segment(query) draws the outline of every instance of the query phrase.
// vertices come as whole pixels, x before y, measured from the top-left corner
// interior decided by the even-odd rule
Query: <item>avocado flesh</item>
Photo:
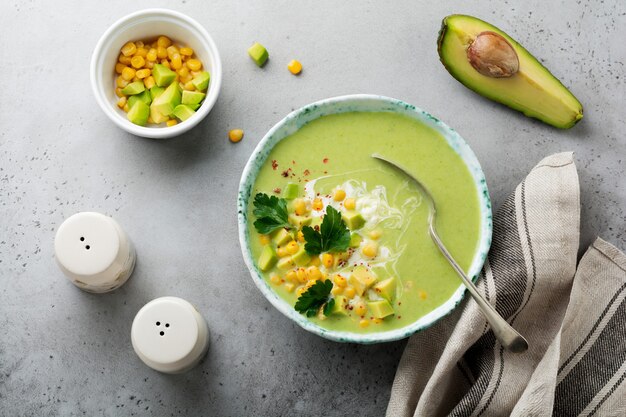
[[[552,126],[565,129],[574,126],[583,116],[583,109],[581,104],[572,93],[524,48],[504,32],[492,25],[474,17],[465,15],[451,15],[443,19],[438,41],[438,51],[441,61],[450,74],[468,88],[488,98],[517,110],[529,117],[536,118]],[[467,49],[478,34],[485,31],[492,31],[504,37],[516,51],[519,61],[519,71],[508,78],[492,78],[481,74],[472,67],[467,58]]]

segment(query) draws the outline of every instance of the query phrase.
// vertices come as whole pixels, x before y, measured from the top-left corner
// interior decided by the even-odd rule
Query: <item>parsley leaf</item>
[[[253,202],[254,206],[253,214],[258,218],[254,223],[256,230],[261,234],[268,234],[273,231],[280,228],[292,228],[288,221],[287,203],[285,199],[274,196],[269,196],[263,192],[256,194]]]
[[[301,294],[295,305],[295,309],[300,313],[305,314],[309,317],[316,315],[320,307],[324,306],[323,312],[327,316],[334,305],[335,301],[333,298],[329,298],[333,285],[329,279],[324,281],[318,281]]]
[[[350,241],[350,232],[346,226],[339,212],[331,206],[328,206],[319,232],[309,226],[303,227],[302,231],[306,242],[305,249],[308,254],[319,254],[323,252],[340,252],[344,251],[348,248]]]

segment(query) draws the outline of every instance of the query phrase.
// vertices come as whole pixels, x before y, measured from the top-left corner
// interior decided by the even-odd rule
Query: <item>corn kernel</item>
[[[352,198],[346,198],[344,202],[344,207],[348,210],[354,210],[356,207],[356,199]]]
[[[259,240],[261,244],[261,245],[265,245],[269,244],[270,240],[269,236],[267,235],[261,235],[259,236]]]
[[[285,286],[285,290],[290,293],[293,292],[294,288],[295,288],[295,284],[293,283],[286,283]]]
[[[149,62],[153,62],[157,60],[157,49],[153,48],[151,48],[146,55],[146,60]]]
[[[343,291],[344,289],[342,287],[334,286],[331,291],[332,294],[335,295],[340,295]]]
[[[347,282],[346,278],[338,274],[334,278],[334,283],[339,287],[343,288],[347,287]]]
[[[341,201],[345,199],[346,195],[345,191],[341,189],[337,189],[334,194],[334,197],[333,197],[335,201]]]
[[[348,287],[344,289],[344,295],[349,299],[353,299],[356,294],[356,290],[352,287]]]
[[[316,256],[312,257],[309,263],[309,265],[316,266],[320,267],[320,258]]]
[[[304,236],[302,231],[298,231],[297,234],[297,240],[300,242],[304,242],[305,240]]]
[[[123,97],[125,96],[122,92],[122,88],[117,87],[115,90],[115,94],[119,97]]]
[[[134,52],[134,56],[140,56],[144,58],[146,58],[146,56],[148,52],[148,50],[142,47],[137,47],[137,49],[135,53]]]
[[[280,285],[282,281],[280,277],[278,275],[274,274],[273,273],[270,277],[270,281],[274,284],[276,285]]]
[[[145,63],[145,61],[144,57],[140,56],[133,56],[133,58],[131,60],[131,64],[135,69],[139,69],[143,67]]]
[[[299,246],[297,242],[295,241],[291,241],[286,245],[286,249],[288,253],[293,255],[294,254],[298,252],[299,248]]]
[[[195,59],[190,59],[186,61],[186,66],[192,71],[198,71],[202,68],[202,64],[199,60]]]
[[[183,55],[188,56],[192,56],[194,51],[193,50],[192,48],[188,47],[184,47],[180,48],[180,54]]]
[[[166,48],[168,57],[171,60],[175,55],[179,55],[179,53],[178,48],[177,48],[173,45]]]
[[[361,328],[365,328],[369,326],[370,323],[369,320],[365,319],[363,319],[359,321],[359,325]]]
[[[137,78],[142,79],[143,79],[151,75],[151,70],[149,69],[142,69],[137,71],[136,70],[136,74]]]
[[[121,109],[123,109],[126,104],[127,100],[127,99],[124,95],[122,98],[121,96],[117,102],[117,106]]]
[[[229,131],[228,135],[231,142],[236,143],[242,140],[244,135],[244,133],[242,129],[233,129]]]
[[[354,309],[355,314],[362,317],[366,314],[367,310],[367,309],[366,305],[362,302],[358,302]]]
[[[171,69],[170,64],[170,63],[167,59],[163,59],[162,61],[161,59],[161,65],[165,66],[166,68]]]
[[[182,60],[180,54],[176,53],[171,59],[171,67],[175,70],[182,68]]]
[[[126,65],[130,65],[131,61],[132,58],[130,56],[126,56],[122,54],[121,54],[118,59],[119,62]]]
[[[321,211],[323,208],[323,202],[321,199],[317,198],[315,198],[312,203],[312,208],[317,211]]]
[[[303,199],[299,198],[294,201],[294,208],[295,214],[300,216],[306,214],[307,210],[306,205],[306,203]]]
[[[295,270],[289,270],[286,274],[286,280],[293,283],[297,283],[298,281]]]
[[[168,57],[167,51],[165,47],[159,46],[158,46],[156,50],[157,52],[157,58],[159,59],[163,59]]]
[[[427,293],[424,291],[422,290],[418,292],[418,295],[421,300],[425,300],[427,297]]]
[[[178,121],[174,119],[172,119],[167,121],[166,122],[166,126],[171,127],[176,125],[177,123],[178,125]]]
[[[144,66],[144,68],[153,69],[155,62],[147,61],[146,62]]]
[[[121,74],[126,67],[127,66],[123,64],[118,62],[115,66],[115,70],[117,74]]]
[[[153,87],[156,83],[154,77],[151,75],[144,79],[144,84],[147,90]]]
[[[133,42],[128,42],[121,48],[121,52],[125,57],[131,56],[136,52],[137,48],[135,43]]]
[[[125,80],[121,75],[116,78],[116,86],[120,88],[122,88],[126,87],[129,83],[129,81]]]
[[[298,288],[296,292],[296,294],[299,298],[305,291],[309,288],[307,288],[303,286],[302,286]]]
[[[182,67],[176,71],[181,78],[182,78],[186,77],[190,75],[189,69],[185,67]]]
[[[302,267],[301,267],[296,270],[296,275],[297,279],[300,283],[304,283],[307,282],[307,277],[306,270]]]
[[[127,112],[131,109],[130,108],[128,104],[127,102],[123,107],[123,111],[127,113],[129,113]]]
[[[374,258],[377,255],[378,251],[378,245],[374,242],[370,242],[366,244],[365,244],[362,249],[361,251],[363,255],[370,258]]]
[[[370,231],[368,234],[369,237],[374,240],[378,240],[382,235],[382,231],[380,229],[377,229]]]
[[[326,268],[330,268],[333,266],[334,262],[334,257],[332,254],[328,253],[324,253],[323,255],[322,253],[322,260],[321,258],[322,263]]]
[[[172,43],[172,41],[170,39],[165,36],[159,36],[157,40],[157,45],[160,47],[166,48],[170,46]]]
[[[286,247],[278,247],[276,251],[277,252],[277,256],[281,258],[284,257],[288,256],[289,254],[287,251]]]
[[[122,71],[121,76],[124,80],[129,81],[135,76],[136,72],[136,70],[132,68],[128,67],[127,67]]]
[[[287,66],[289,71],[293,74],[295,75],[299,74],[302,70],[302,65],[299,61],[295,60],[291,60],[288,64]]]
[[[307,273],[309,281],[310,280],[321,280],[323,277],[321,272],[318,268],[317,266],[311,266],[307,268]]]
[[[189,91],[194,91],[195,89],[195,87],[192,81],[186,81],[180,80],[184,82],[184,85],[183,89]]]

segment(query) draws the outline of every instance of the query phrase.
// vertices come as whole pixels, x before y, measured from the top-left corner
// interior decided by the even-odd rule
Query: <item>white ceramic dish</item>
[[[133,13],[118,20],[102,35],[92,55],[90,71],[92,88],[97,102],[108,117],[121,128],[134,135],[150,138],[161,139],[177,136],[196,126],[211,110],[219,95],[222,79],[222,65],[216,45],[206,30],[196,21],[181,13],[165,9],[147,9]],[[118,98],[115,94],[115,66],[122,46],[129,41],[155,38],[160,35],[165,35],[177,42],[190,46],[203,63],[205,70],[209,72],[211,77],[207,95],[200,108],[187,120],[172,127],[145,127],[136,125],[128,120],[125,113],[116,106]]]
[[[402,339],[429,327],[437,321],[451,312],[461,301],[465,292],[465,287],[461,284],[449,299],[432,311],[411,324],[398,329],[374,333],[360,333],[330,330],[320,327],[295,310],[293,306],[278,296],[263,277],[252,257],[249,242],[250,238],[247,223],[248,204],[258,172],[265,162],[271,150],[278,142],[294,133],[306,124],[324,115],[348,112],[393,112],[405,115],[431,127],[442,135],[455,152],[459,154],[467,166],[474,180],[480,208],[481,226],[478,246],[467,275],[475,281],[485,261],[491,243],[492,229],[492,217],[491,206],[485,178],[477,158],[467,144],[456,131],[426,112],[410,104],[391,98],[373,95],[350,95],[323,100],[303,107],[291,113],[275,125],[264,137],[254,151],[244,169],[241,180],[238,197],[238,215],[240,244],[245,262],[249,269],[254,282],[266,298],[281,312],[306,330],[333,341],[370,344]]]

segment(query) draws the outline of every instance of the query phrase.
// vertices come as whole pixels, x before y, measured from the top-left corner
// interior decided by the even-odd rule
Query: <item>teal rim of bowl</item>
[[[485,261],[491,244],[492,232],[492,210],[487,184],[481,166],[472,150],[457,132],[438,119],[421,109],[400,100],[378,95],[358,94],[325,99],[305,106],[292,112],[271,128],[259,143],[250,157],[243,171],[238,192],[238,216],[239,238],[244,260],[256,285],[273,306],[304,329],[327,339],[339,342],[370,344],[400,340],[428,328],[453,311],[463,299],[466,288],[462,283],[448,299],[436,308],[412,323],[398,329],[365,334],[325,329],[309,320],[276,294],[262,275],[252,257],[249,243],[250,237],[247,225],[248,203],[257,175],[274,146],[283,139],[293,134],[308,123],[326,115],[350,112],[391,112],[406,115],[431,127],[441,134],[456,153],[460,155],[473,177],[479,200],[481,223],[478,247],[471,264],[468,274],[476,282]]]

